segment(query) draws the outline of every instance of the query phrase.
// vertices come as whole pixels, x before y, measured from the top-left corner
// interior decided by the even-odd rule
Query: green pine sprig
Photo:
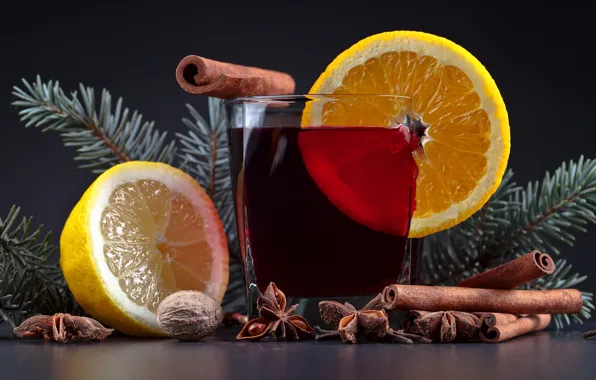
[[[68,289],[57,261],[56,247],[51,244],[51,233],[42,236],[42,226],[32,229],[32,217],[18,218],[20,209],[13,205],[5,219],[0,217],[0,324],[5,321],[13,328],[32,315],[62,312],[79,315],[83,312]]]
[[[90,168],[95,173],[100,173],[117,163],[135,160],[157,161],[171,163],[176,155],[176,141],[166,142],[167,134],[155,130],[153,122],[143,121],[143,115],[123,107],[122,97],[118,99],[113,108],[111,95],[105,88],[97,102],[93,88],[80,85],[79,93],[73,92],[67,96],[56,81],[42,82],[38,75],[36,81],[31,83],[23,79],[24,88],[14,87],[13,94],[16,99],[11,105],[20,108],[19,114],[26,127],[32,126],[42,128],[43,131],[53,131],[60,134],[65,146],[75,147],[77,153],[75,160],[82,161],[81,168]]]
[[[562,164],[552,175],[547,172],[542,182],[528,183],[526,189],[513,195],[511,200],[520,204],[520,208],[505,215],[511,222],[511,228],[503,234],[504,240],[500,241],[493,249],[497,252],[502,252],[505,257],[510,257],[520,251],[529,251],[534,248],[560,255],[559,245],[573,246],[575,239],[573,232],[587,232],[585,226],[590,223],[596,223],[596,161],[581,156],[577,162],[571,161]]]
[[[463,279],[479,272],[490,266],[501,258],[490,251],[486,247],[503,228],[508,228],[511,223],[504,215],[519,208],[519,204],[510,200],[510,196],[522,189],[512,181],[513,172],[509,169],[505,174],[499,187],[493,195],[481,209],[463,222],[445,231],[425,237],[422,261],[422,280],[427,284],[435,284],[454,285]]]
[[[37,278],[30,270],[19,271],[11,261],[4,265],[0,265],[0,325],[7,322],[12,330],[25,319],[35,314],[35,310],[43,295],[38,289],[44,289],[38,282]]]
[[[219,213],[230,241],[236,240],[236,230],[228,153],[226,120],[222,100],[214,98],[208,98],[210,121],[208,122],[190,105],[186,105],[193,120],[183,118],[183,123],[189,128],[186,134],[176,133],[182,147],[178,155],[182,162],[180,167],[193,176],[212,199]]]
[[[30,269],[34,269],[34,275],[43,283],[49,285],[61,285],[62,277],[61,270],[55,265],[49,263],[54,258],[55,248],[51,243],[51,233],[47,233],[44,237],[40,239],[41,230],[41,226],[34,230],[31,228],[32,217],[26,217],[19,221],[18,216],[20,209],[13,205],[5,219],[0,218],[0,266],[5,267],[11,264],[20,272]]]
[[[456,226],[426,238],[422,259],[422,280],[427,285],[454,285],[466,278],[511,260],[535,249],[557,256],[561,254],[560,245],[572,246],[575,240],[574,232],[587,232],[585,225],[596,222],[596,161],[582,157],[577,162],[571,161],[564,163],[551,174],[547,172],[542,182],[531,182],[524,188],[517,186],[512,180],[513,173],[508,170],[499,188],[484,207],[467,220]],[[529,289],[552,289],[575,287],[587,277],[570,273],[571,266],[559,258],[556,272],[525,286]],[[558,328],[572,321],[578,322],[589,318],[594,307],[592,293],[583,292],[584,307],[578,315],[559,315],[553,317]]]

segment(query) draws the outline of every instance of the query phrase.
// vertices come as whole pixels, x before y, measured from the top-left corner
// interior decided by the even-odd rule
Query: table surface
[[[582,325],[572,325],[563,331],[547,330],[497,344],[470,343],[450,344],[421,344],[405,345],[381,343],[343,344],[339,341],[264,342],[256,343],[234,341],[236,328],[222,328],[214,335],[201,342],[183,342],[167,339],[139,339],[112,337],[103,342],[88,342],[64,344],[34,340],[0,340],[0,379],[64,379],[69,380],[110,379],[219,379],[240,378],[244,380],[257,379],[340,379],[345,380],[370,378],[451,379],[596,379],[596,338],[584,339],[581,333],[596,328],[596,320]]]

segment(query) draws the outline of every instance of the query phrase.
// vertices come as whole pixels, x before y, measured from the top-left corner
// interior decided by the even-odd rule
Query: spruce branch
[[[104,89],[97,104],[93,88],[80,84],[79,93],[73,91],[70,96],[66,95],[57,81],[42,82],[38,75],[34,84],[22,78],[23,88],[13,87],[13,94],[16,99],[11,105],[21,108],[19,114],[26,127],[34,126],[46,131],[59,132],[65,146],[76,147],[77,154],[75,160],[84,162],[78,167],[91,169],[95,173],[101,173],[117,163],[135,160],[157,161],[171,163],[176,155],[175,141],[166,143],[167,133],[161,133],[154,128],[154,122],[143,121],[142,115],[136,111],[131,112],[122,106],[122,98],[118,99],[113,109],[111,93]]]
[[[25,217],[19,220],[20,208],[13,206],[5,218],[0,218],[0,322],[7,322],[12,328],[30,316],[37,314],[52,314],[58,312],[64,312],[74,314],[84,313],[68,289],[61,271],[58,265],[56,249],[51,243],[51,232],[42,237],[42,226],[32,229],[32,217]]]
[[[438,284],[453,285],[468,277],[484,270],[493,263],[499,261],[500,257],[488,248],[492,240],[505,228],[509,228],[511,223],[504,215],[519,210],[520,204],[508,199],[522,188],[512,181],[513,173],[510,169],[505,174],[498,189],[480,210],[461,223],[445,231],[425,237],[424,248],[422,259],[422,281],[427,284]]]
[[[4,265],[0,265],[0,323],[5,322],[9,324],[11,329],[19,325],[25,319],[35,314],[35,308],[42,297],[42,291],[35,291],[43,287],[36,282],[36,276],[30,276],[31,272],[27,270],[19,272],[11,261]]]
[[[585,225],[596,222],[596,161],[581,156],[577,162],[571,161],[564,163],[551,174],[547,171],[542,182],[531,182],[524,188],[518,186],[511,180],[513,173],[508,171],[499,188],[484,207],[467,220],[454,227],[426,238],[422,256],[422,269],[421,278],[423,283],[431,285],[455,285],[466,278],[520,256],[535,249],[560,256],[560,244],[572,246],[575,240],[574,233],[587,231]],[[586,277],[578,274],[568,275],[571,267],[565,260],[559,259],[556,272],[525,287],[531,289],[571,288],[584,281]],[[585,307],[576,315],[564,315],[554,316],[556,327],[561,328],[566,323],[582,321],[589,318],[594,307],[592,293],[582,292]]]
[[[209,111],[210,119],[209,123],[190,105],[186,105],[193,120],[182,118],[183,123],[189,128],[187,134],[176,133],[182,147],[178,155],[182,162],[181,167],[194,177],[211,198],[219,212],[220,217],[224,225],[229,241],[236,240],[236,225],[232,195],[232,188],[228,152],[227,132],[224,107],[221,99],[209,97]]]
[[[49,262],[56,259],[55,254],[56,248],[50,243],[51,237],[51,233],[47,233],[43,239],[39,239],[42,229],[42,225],[32,231],[31,228],[32,217],[25,217],[19,223],[18,218],[20,208],[13,205],[5,219],[0,218],[0,266],[6,267],[10,264],[18,273],[28,270],[32,270],[31,274],[44,284],[49,286],[62,285],[63,278],[60,269],[55,265]]]
[[[188,128],[187,134],[177,134],[181,148],[178,154],[182,169],[192,175],[212,199],[218,211],[227,235],[230,257],[229,284],[222,305],[227,311],[235,312],[244,310],[244,281],[243,268],[238,239],[229,161],[227,133],[224,105],[223,100],[209,97],[209,123],[204,119],[195,108],[188,104],[186,105],[191,117],[181,119]]]
[[[596,222],[596,160],[585,159],[582,155],[577,162],[562,163],[560,167],[556,169],[553,175],[547,172],[541,184],[537,182],[528,184],[526,189],[516,194],[515,201],[521,202],[521,208],[511,215],[512,228],[504,235],[505,239],[497,246],[496,250],[510,256],[520,250],[537,249],[560,254],[558,243],[573,246],[575,239],[573,232],[586,232],[585,224]]]

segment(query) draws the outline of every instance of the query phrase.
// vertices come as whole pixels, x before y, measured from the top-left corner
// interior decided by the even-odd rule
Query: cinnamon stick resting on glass
[[[472,312],[493,312],[523,314],[571,314],[578,313],[582,308],[583,304],[581,293],[575,289],[537,290],[511,290],[437,286],[403,285],[394,284],[384,288],[382,293],[384,308],[390,309],[436,311],[452,310]]]
[[[522,316],[518,316],[510,314],[486,313],[481,318],[481,325],[479,333],[480,338],[483,342],[492,343],[497,343],[523,335],[528,333],[545,329],[551,322],[551,314],[542,314]]]
[[[293,94],[295,89],[295,82],[291,75],[283,72],[217,61],[194,55],[190,55],[181,60],[176,69],[176,79],[180,86],[186,91],[192,94],[197,94],[225,99],[230,98],[246,96],[281,95]]]
[[[551,257],[547,254],[535,250],[520,257],[494,268],[488,270],[471,277],[461,282],[456,286],[463,287],[476,288],[499,289],[513,289],[542,277],[553,273],[555,269],[555,264]]]

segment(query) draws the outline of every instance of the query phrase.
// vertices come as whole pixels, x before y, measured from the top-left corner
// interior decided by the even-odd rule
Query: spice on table
[[[583,334],[583,337],[587,339],[588,338],[595,336],[596,336],[596,330],[592,330],[590,331],[589,331]]]
[[[508,324],[515,321],[519,319],[522,315],[518,314],[502,313],[498,313],[492,312],[494,313],[477,313],[477,315],[480,319],[481,323],[487,327],[492,327],[497,325],[501,325]]]
[[[415,322],[420,332],[427,338],[435,342],[447,343],[448,342],[466,342],[478,337],[480,325],[480,319],[475,315],[470,313],[457,311],[441,311],[426,314],[417,318]]]
[[[259,295],[257,302],[257,309],[261,317],[248,321],[240,332],[236,338],[240,340],[258,341],[270,335],[275,335],[278,340],[298,340],[301,338],[314,336],[315,331],[302,316],[292,315],[296,310],[299,304],[296,304],[286,308],[286,298],[284,293],[271,281],[264,293]]]
[[[403,328],[404,332],[416,334],[421,334],[418,324],[416,324],[416,320],[425,315],[430,313],[426,311],[416,310],[411,310],[404,314],[402,325],[403,323]]]
[[[402,301],[398,300],[397,287],[385,288],[384,295],[387,308],[398,308],[410,302],[418,303],[419,307],[429,307],[432,311],[411,310],[406,313],[403,320],[404,331],[412,333],[422,333],[427,337],[439,342],[466,341],[479,337],[482,342],[496,343],[528,333],[546,328],[551,320],[550,314],[528,314],[528,308],[545,307],[552,312],[561,306],[556,303],[569,302],[562,307],[582,307],[575,293],[570,297],[563,293],[555,297],[555,302],[544,306],[536,305],[536,300],[528,299],[528,303],[524,304],[523,300],[530,293],[502,293],[509,297],[513,294],[514,308],[518,308],[518,313],[483,312],[492,308],[506,310],[512,305],[504,305],[506,299],[497,299],[489,289],[511,290],[544,276],[551,274],[555,271],[555,264],[550,255],[535,250],[506,263],[473,276],[461,282],[454,288],[448,288],[448,295],[444,297],[437,294],[429,296],[424,292],[433,292],[432,287],[420,288],[420,292],[409,299],[406,294],[402,294]],[[466,310],[472,312],[434,310],[448,305],[452,310]],[[478,292],[458,291],[457,288],[479,288]],[[477,298],[473,300],[466,298],[466,294]],[[488,298],[484,301],[480,298],[483,294]],[[544,297],[546,293],[533,293]],[[408,294],[409,289],[402,288]]]
[[[31,317],[22,322],[19,326],[14,329],[15,335],[20,338],[39,338],[43,337],[46,340],[52,340],[62,343],[67,343],[74,340],[89,341],[103,341],[115,331],[112,329],[106,328],[94,319],[88,317],[76,316],[62,313],[58,313],[53,315],[39,315]]]
[[[470,312],[484,312],[488,311],[495,312],[521,314],[575,314],[580,312],[583,306],[582,294],[576,289],[534,290],[510,290],[439,286],[405,285],[392,284],[384,288],[382,293],[385,309],[439,311],[454,310]]]
[[[535,280],[546,275],[552,274],[555,269],[555,264],[550,255],[535,250],[522,256],[494,268],[487,270],[460,282],[457,286],[461,287],[495,289],[514,289],[521,285]]]
[[[339,336],[344,343],[356,343],[361,340],[392,341],[409,344],[413,343],[413,341],[428,342],[425,338],[419,335],[406,333],[402,331],[396,331],[390,328],[387,314],[383,308],[380,293],[359,311],[354,306],[347,302],[343,304],[335,301],[321,301],[319,304],[320,314],[324,322],[336,330],[323,330],[316,327],[317,334],[316,339],[319,340]]]
[[[217,61],[194,55],[189,55],[181,60],[176,69],[176,80],[183,89],[189,93],[225,99],[235,97],[265,95],[284,95],[293,94],[295,87],[295,82],[291,75],[283,72]]]
[[[194,290],[181,290],[173,293],[166,297],[159,305],[157,309],[157,321],[162,330],[170,337],[176,339],[184,341],[198,341],[214,333],[223,320],[223,313],[220,305],[216,300],[202,292]]]
[[[490,343],[498,343],[507,340],[532,332],[543,330],[551,323],[551,314],[526,315],[526,316],[508,314],[492,313],[486,313],[481,316],[480,338],[483,342]]]
[[[248,322],[248,318],[247,315],[235,312],[227,312],[223,314],[223,319],[222,323],[226,326],[231,326],[238,325],[243,326]]]

